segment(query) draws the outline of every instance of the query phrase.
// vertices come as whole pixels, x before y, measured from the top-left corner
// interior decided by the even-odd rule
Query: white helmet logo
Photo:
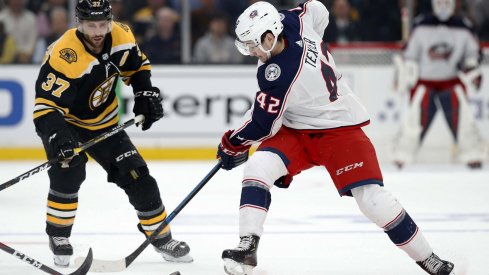
[[[281,73],[281,69],[280,68],[277,64],[273,63],[273,64],[268,65],[265,70],[265,78],[269,81],[273,81],[279,78]]]
[[[249,17],[252,19],[258,15],[258,11],[257,10],[253,10],[250,14]]]

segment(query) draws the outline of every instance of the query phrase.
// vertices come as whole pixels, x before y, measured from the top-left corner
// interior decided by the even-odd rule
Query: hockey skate
[[[478,169],[482,169],[482,162],[480,161],[471,161],[467,163],[467,166],[471,169],[475,170]]]
[[[176,240],[172,238],[164,238],[159,240],[153,241],[152,244],[156,252],[160,253],[163,258],[167,261],[172,262],[178,262],[189,263],[193,261],[193,258],[189,254],[190,248],[185,242]]]
[[[49,236],[49,247],[53,253],[54,255],[53,260],[54,258],[54,264],[61,267],[68,267],[69,265],[70,259],[73,254],[73,248],[69,241],[70,240],[66,237],[57,237]]]
[[[227,274],[234,275],[253,275],[253,270],[257,265],[257,250],[260,237],[255,235],[248,235],[240,237],[240,242],[236,248],[224,250],[222,254],[222,258],[224,262],[224,269]]]
[[[436,254],[432,253],[426,260],[418,262],[416,262],[419,266],[429,274],[432,275],[456,275],[453,271],[454,267],[454,264],[450,262],[446,261],[440,259]]]

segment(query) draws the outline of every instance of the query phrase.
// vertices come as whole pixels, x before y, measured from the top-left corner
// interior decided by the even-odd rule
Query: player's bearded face
[[[111,32],[112,26],[112,21],[90,21],[84,20],[80,22],[79,30],[83,33],[86,40],[92,47],[97,48],[102,47],[107,33]]]

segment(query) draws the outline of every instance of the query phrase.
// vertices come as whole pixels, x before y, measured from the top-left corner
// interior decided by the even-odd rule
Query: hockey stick
[[[86,150],[96,144],[120,132],[125,129],[134,124],[140,124],[144,119],[144,115],[139,115],[134,118],[120,125],[114,127],[110,130],[86,142],[79,147],[74,150],[77,154],[81,152]],[[53,164],[63,160],[64,159],[60,156],[55,159],[46,162],[28,171],[23,174],[0,185],[0,191],[1,191],[37,173],[50,168]]]
[[[89,271],[96,272],[120,272],[126,269],[143,251],[160,232],[165,229],[168,225],[174,218],[188,203],[221,168],[221,161],[220,159],[214,167],[201,181],[183,200],[165,220],[134,252],[122,259],[113,261],[107,260],[100,260],[94,259],[91,267]],[[81,257],[76,259],[75,260],[75,266],[79,266],[79,264],[85,259]]]
[[[0,249],[27,263],[36,268],[50,274],[57,275],[65,275],[57,271],[30,257],[0,242]],[[89,270],[92,263],[93,258],[92,249],[90,248],[87,256],[84,262],[73,272],[66,275],[83,275],[87,274]]]

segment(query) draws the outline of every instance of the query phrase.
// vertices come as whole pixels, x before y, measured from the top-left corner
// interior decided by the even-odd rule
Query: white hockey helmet
[[[267,2],[259,1],[250,6],[241,14],[237,20],[235,30],[237,37],[235,41],[235,44],[238,50],[244,55],[250,55],[251,50],[250,49],[254,47],[258,47],[267,54],[269,54],[276,44],[279,35],[283,30],[283,25],[281,21],[281,15],[273,5]],[[261,44],[261,36],[269,30],[275,36],[275,40],[270,50],[264,50]]]
[[[442,21],[446,21],[454,14],[455,8],[455,0],[432,0],[432,7],[434,15],[440,20]]]

